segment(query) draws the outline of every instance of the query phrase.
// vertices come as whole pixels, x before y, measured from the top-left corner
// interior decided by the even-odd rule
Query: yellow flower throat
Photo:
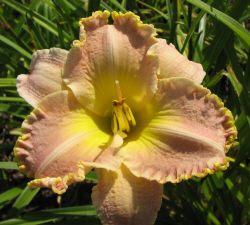
[[[121,90],[119,85],[119,81],[115,81],[117,88],[119,101],[117,100],[113,100],[112,103],[114,108],[112,113],[113,115],[111,122],[111,128],[113,133],[115,133],[117,131],[124,131],[129,132],[130,130],[130,125],[131,125],[135,126],[136,124],[133,114],[130,108],[125,102],[125,98],[122,98]]]

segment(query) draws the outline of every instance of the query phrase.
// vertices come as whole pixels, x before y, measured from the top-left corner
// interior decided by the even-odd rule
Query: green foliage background
[[[227,157],[231,164],[228,170],[203,178],[196,178],[176,184],[167,183],[164,187],[163,201],[155,225],[172,224],[229,224],[250,224],[250,188],[249,184],[250,176],[249,160],[250,152],[250,101],[249,97],[250,77],[250,32],[250,0],[172,0],[147,0],[143,1],[135,0],[92,0],[88,1],[84,0],[0,0],[0,146],[0,200],[1,220],[0,225],[15,224],[52,224],[56,222],[60,224],[101,224],[91,203],[89,190],[97,180],[94,172],[90,173],[84,183],[72,188],[67,191],[76,198],[85,199],[81,202],[62,196],[52,195],[53,203],[39,200],[46,198],[46,191],[37,188],[31,191],[26,186],[28,179],[17,172],[17,165],[12,162],[13,158],[12,150],[16,139],[20,133],[20,127],[23,120],[32,109],[23,99],[18,96],[15,85],[17,74],[29,74],[29,66],[32,54],[36,50],[57,47],[69,50],[73,40],[77,39],[79,30],[78,21],[83,17],[91,15],[93,11],[99,10],[119,11],[123,12],[132,11],[141,17],[143,23],[152,23],[157,29],[159,37],[167,39],[168,43],[173,43],[180,52],[192,60],[201,63],[207,74],[204,80],[203,85],[219,96],[225,103],[226,107],[230,109],[235,117],[238,130],[238,136],[239,146],[229,151]],[[35,207],[38,203],[44,208]]]

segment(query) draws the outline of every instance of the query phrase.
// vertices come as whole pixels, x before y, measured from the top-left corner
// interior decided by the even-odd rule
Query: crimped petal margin
[[[179,182],[190,178],[194,176],[202,177],[220,170],[225,170],[229,165],[225,154],[236,142],[237,132],[231,112],[225,108],[223,102],[215,95],[211,94],[209,90],[186,78],[171,78],[159,80],[159,90],[156,94],[154,99],[142,111],[135,114],[137,125],[130,133],[124,144],[123,150],[124,154],[124,163],[131,171],[136,176],[152,180],[156,180],[161,183],[169,182]]]
[[[122,164],[121,168],[116,171],[108,171],[104,169],[96,169],[99,182],[93,189],[92,197],[93,203],[99,217],[104,225],[109,225],[153,225],[157,216],[157,212],[160,208],[162,199],[163,185],[155,181],[150,181],[146,179],[137,177],[135,176]]]
[[[140,110],[153,96],[157,89],[157,75],[159,72],[159,57],[154,53],[158,45],[158,41],[155,37],[156,33],[154,27],[151,25],[142,24],[138,16],[132,13],[120,14],[113,12],[112,15],[114,21],[114,25],[107,25],[108,11],[94,13],[92,17],[87,18],[80,20],[80,40],[74,41],[73,46],[68,56],[63,69],[63,78],[68,87],[72,90],[74,94],[81,104],[86,107],[91,111],[102,116],[110,116],[112,112],[112,101],[118,99],[117,88],[115,82],[118,79],[123,96],[133,112]]]
[[[117,132],[113,135],[110,130],[110,120],[107,118],[100,117],[84,109],[75,98],[72,92],[66,91],[60,91],[52,94],[44,98],[22,124],[22,135],[17,142],[14,150],[15,160],[19,166],[20,171],[36,178],[35,180],[30,182],[30,187],[33,188],[37,186],[52,188],[56,193],[64,193],[70,183],[82,181],[87,173],[95,166],[109,170],[116,170],[120,167],[123,160],[123,155],[119,148],[123,143],[123,139],[126,135],[121,132]]]
[[[79,37],[79,41],[77,40],[74,41],[74,45],[78,45],[83,46],[86,41],[86,32],[91,31],[108,24],[108,19],[110,16],[110,12],[106,10],[104,12],[98,11],[92,13],[92,16],[86,18],[82,18],[79,22],[80,30]]]
[[[193,80],[199,84],[201,84],[206,73],[203,69],[201,64],[193,62],[189,60],[184,56],[178,52],[174,46],[174,45],[170,44],[170,45],[167,44],[165,39],[159,39],[159,44],[156,51],[156,54],[158,54],[160,58],[160,74],[158,77],[159,79],[175,77],[183,77],[188,78]]]
[[[65,86],[62,80],[62,67],[67,57],[68,51],[62,49],[56,48],[50,48],[52,49],[38,50],[37,52],[33,53],[31,63],[30,65],[31,73],[27,75],[22,74],[17,77],[17,90],[20,96],[24,98],[28,103],[34,107],[36,107],[38,103],[46,96],[51,93],[65,89]]]
[[[85,178],[85,170],[83,173],[79,168],[78,175],[77,177],[74,173],[71,173],[67,175],[62,178],[62,177],[53,178],[49,177],[38,179],[32,180],[32,181],[28,183],[29,188],[32,189],[37,187],[46,188],[51,188],[54,192],[58,194],[64,194],[70,184],[77,182],[82,182]]]

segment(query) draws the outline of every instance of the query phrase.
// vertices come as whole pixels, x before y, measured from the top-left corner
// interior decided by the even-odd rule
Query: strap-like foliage
[[[29,179],[17,171],[17,166],[12,161],[14,157],[12,151],[15,142],[20,132],[21,123],[32,109],[18,94],[16,90],[16,77],[20,74],[28,74],[32,53],[39,49],[58,47],[68,50],[71,48],[73,40],[77,39],[79,27],[78,21],[83,17],[91,15],[93,11],[100,10],[119,11],[123,12],[131,11],[140,16],[143,22],[153,24],[157,30],[158,36],[174,44],[179,51],[191,60],[201,63],[206,73],[203,85],[210,89],[221,98],[227,108],[231,110],[236,120],[239,146],[228,152],[227,157],[231,164],[228,170],[224,172],[218,172],[211,176],[204,178],[196,178],[177,184],[168,183],[164,185],[164,193],[162,207],[158,214],[155,225],[174,224],[214,224],[218,225],[247,224],[250,220],[250,170],[249,166],[250,148],[250,101],[249,97],[250,81],[250,25],[250,0],[225,1],[221,0],[147,0],[143,1],[137,0],[74,0],[70,1],[62,0],[35,0],[31,1],[21,0],[1,0],[0,13],[0,137],[0,192],[1,225],[14,224],[63,224],[101,224],[91,203],[91,189],[98,181],[95,172],[91,171],[86,177],[85,181],[76,185],[65,194],[59,197],[49,191],[35,189],[31,191],[25,186]]]

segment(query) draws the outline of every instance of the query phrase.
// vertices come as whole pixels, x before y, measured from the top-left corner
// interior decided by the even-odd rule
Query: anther
[[[113,117],[111,123],[111,128],[113,133],[115,133],[117,131],[124,131],[128,132],[130,131],[130,127],[129,124],[135,126],[136,124],[133,114],[130,108],[125,102],[125,98],[122,98],[122,95],[121,90],[119,85],[119,81],[116,80],[115,82],[117,87],[118,97],[119,101],[115,100],[112,101],[113,107],[114,107],[113,112]]]
[[[134,126],[136,125],[136,121],[135,120],[132,112],[129,106],[125,103],[123,105],[126,116],[130,124]]]
[[[115,133],[117,130],[118,132],[118,126],[117,119],[114,111],[113,113],[113,117],[111,123],[112,132]]]

